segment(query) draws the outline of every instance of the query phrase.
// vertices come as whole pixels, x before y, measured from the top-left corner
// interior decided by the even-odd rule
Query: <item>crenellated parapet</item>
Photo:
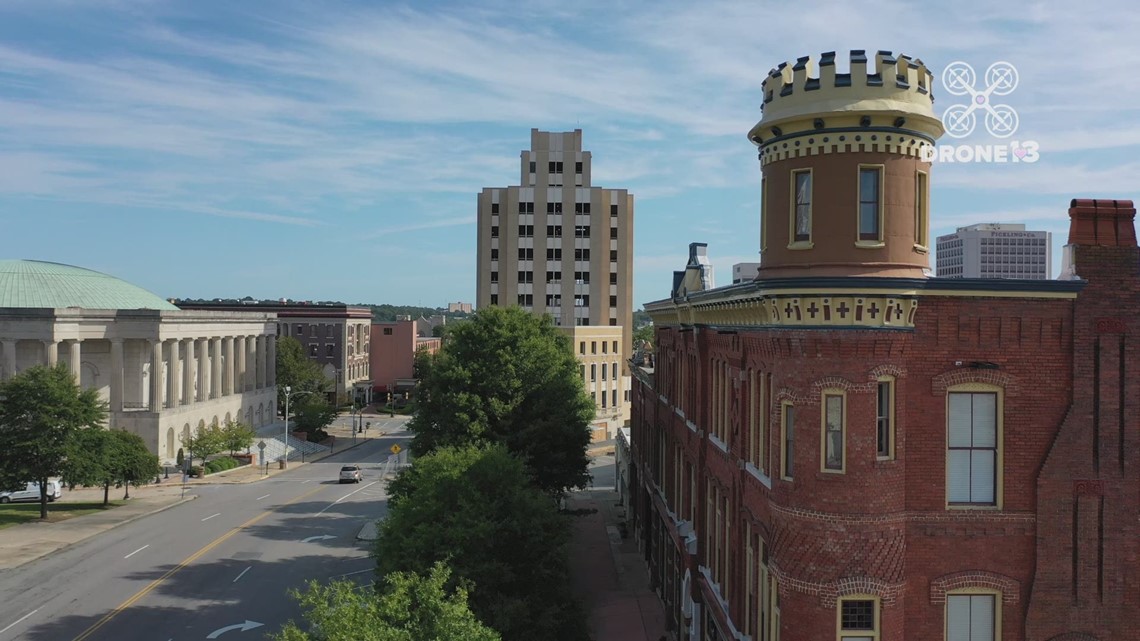
[[[872,134],[880,145],[887,143],[886,135],[891,135],[892,147],[905,155],[918,154],[920,147],[933,144],[943,133],[942,124],[933,111],[933,75],[922,61],[904,55],[894,56],[890,51],[878,51],[870,60],[863,50],[850,51],[849,72],[839,73],[834,52],[827,52],[817,57],[807,56],[781,64],[769,72],[763,83],[763,118],[749,133],[749,139],[763,149],[806,136],[813,137],[812,147],[821,147],[816,153],[828,153],[822,136],[827,135],[831,146],[841,142],[853,144],[856,135],[862,136],[860,142],[870,143]],[[861,151],[861,144],[850,151]]]

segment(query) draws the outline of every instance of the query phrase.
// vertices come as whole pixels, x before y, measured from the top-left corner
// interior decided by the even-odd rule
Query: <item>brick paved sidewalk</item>
[[[619,497],[615,491],[596,491],[573,492],[566,501],[569,510],[598,510],[594,513],[576,516],[574,535],[570,545],[572,579],[575,591],[588,613],[588,625],[593,641],[657,641],[665,635],[664,610],[659,598],[649,587],[648,573],[635,542],[630,539],[622,539],[618,528],[620,507],[615,507]]]

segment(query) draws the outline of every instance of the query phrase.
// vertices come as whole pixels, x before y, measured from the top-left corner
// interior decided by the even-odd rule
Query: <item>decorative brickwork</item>
[[[1097,637],[1083,633],[1073,632],[1065,633],[1051,638],[1047,641],[1100,641]]]
[[[1001,592],[1003,603],[1007,605],[1017,604],[1020,599],[1020,583],[1013,578],[992,572],[981,570],[970,570],[941,576],[931,581],[930,586],[930,602],[937,604],[945,603],[947,592],[960,589],[974,588],[993,589]]]
[[[948,388],[957,385],[972,383],[979,383],[992,385],[1003,388],[1007,393],[1014,394],[1019,392],[1016,380],[1013,376],[1005,372],[994,370],[975,369],[963,367],[932,377],[932,393],[936,395],[944,395]]]

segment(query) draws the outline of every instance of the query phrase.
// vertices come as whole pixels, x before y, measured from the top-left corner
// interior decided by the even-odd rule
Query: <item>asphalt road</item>
[[[398,432],[256,483],[195,486],[198,499],[123,526],[16,569],[0,572],[0,641],[188,641],[192,640],[251,641],[278,630],[289,619],[300,620],[300,610],[287,592],[310,581],[342,576],[367,582],[373,578],[369,544],[355,539],[363,524],[386,514],[386,495],[380,475],[393,443],[407,444],[409,434]],[[359,484],[338,484],[339,467],[351,463],[362,464],[365,479]]]

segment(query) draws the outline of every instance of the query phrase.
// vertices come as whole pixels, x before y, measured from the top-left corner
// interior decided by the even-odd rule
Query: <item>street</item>
[[[261,639],[301,613],[287,591],[303,586],[308,580],[343,576],[372,581],[369,544],[355,539],[363,524],[386,514],[386,484],[379,478],[394,442],[406,447],[409,434],[398,432],[255,483],[194,486],[198,499],[128,524],[18,568],[0,573],[0,641],[160,641]],[[343,464],[360,464],[364,472],[362,483],[338,485],[338,471]],[[384,429],[374,421],[372,430]]]

